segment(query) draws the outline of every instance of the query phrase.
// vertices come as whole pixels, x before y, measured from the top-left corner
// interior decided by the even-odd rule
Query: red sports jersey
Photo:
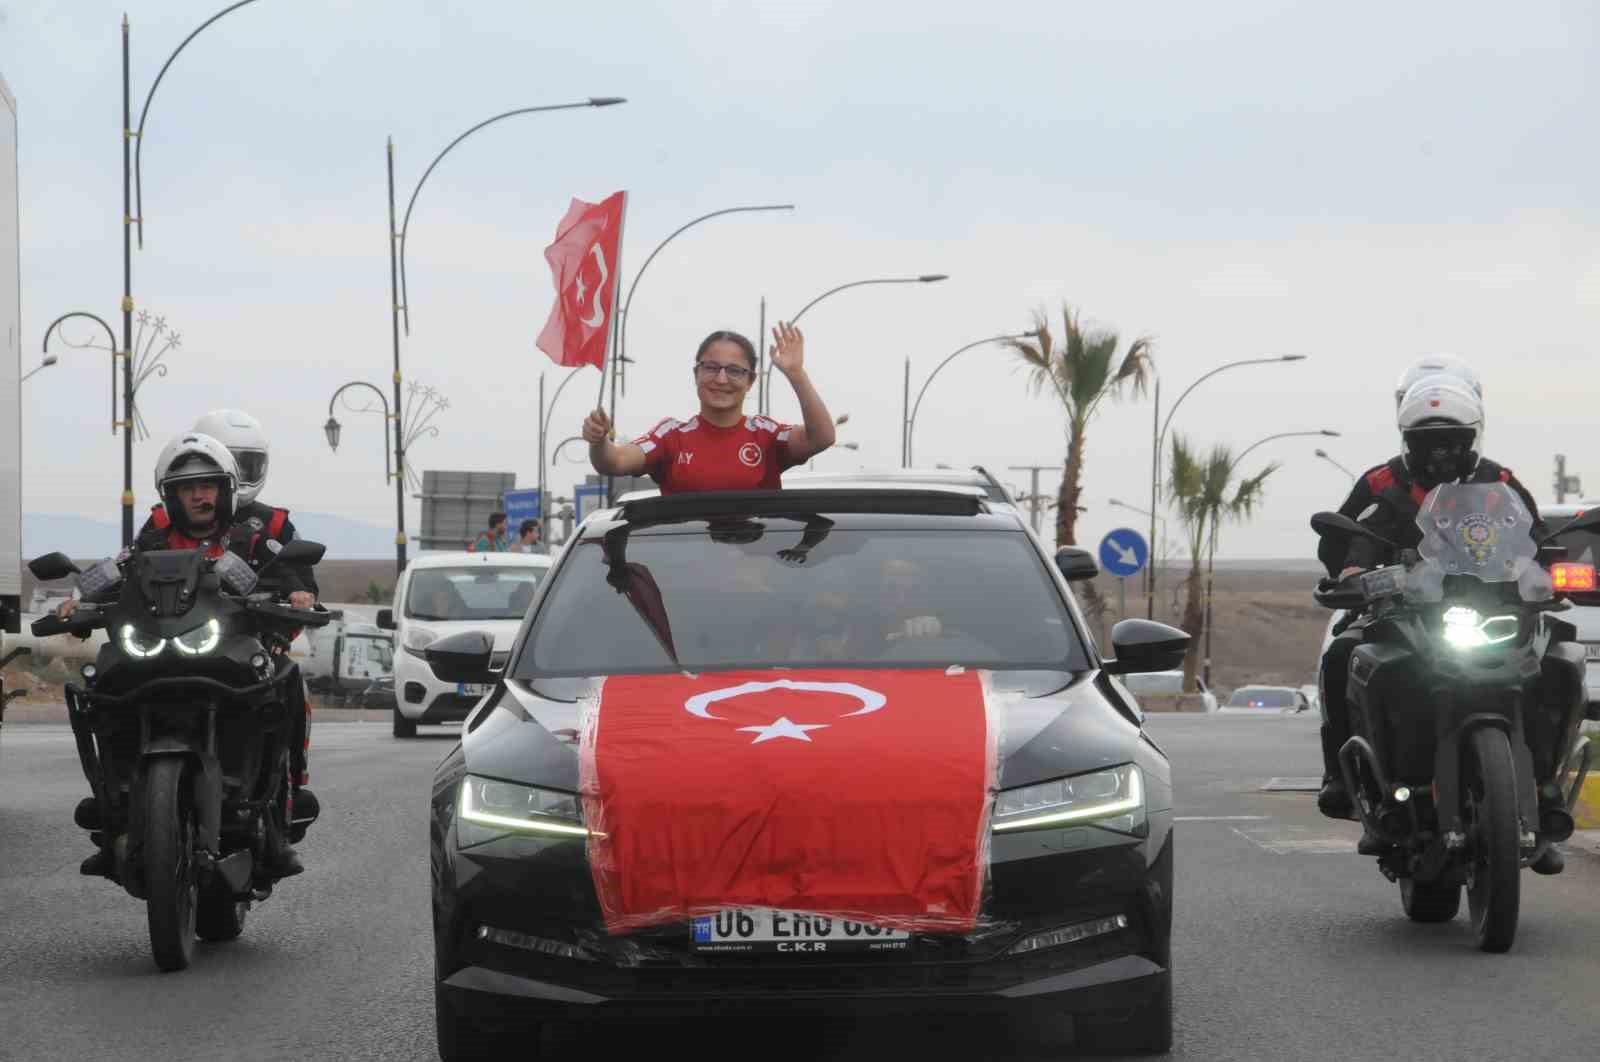
[[[792,427],[761,416],[746,416],[733,427],[717,427],[696,416],[686,421],[666,418],[647,433],[633,441],[645,452],[645,471],[655,479],[663,494],[705,491],[779,489],[781,472],[799,462],[792,460],[788,449]]]

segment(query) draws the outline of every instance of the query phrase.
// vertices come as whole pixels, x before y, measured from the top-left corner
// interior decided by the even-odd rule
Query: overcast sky
[[[858,453],[836,449],[816,465],[845,471],[897,462],[903,359],[911,357],[914,387],[945,354],[974,339],[1027,326],[1033,308],[1068,300],[1095,323],[1151,337],[1168,401],[1208,368],[1235,359],[1301,352],[1306,363],[1232,370],[1196,389],[1173,423],[1198,441],[1245,446],[1270,433],[1328,427],[1344,438],[1280,440],[1250,455],[1283,462],[1256,523],[1224,534],[1222,557],[1282,557],[1314,550],[1306,516],[1341,500],[1349,479],[1312,453],[1319,444],[1358,471],[1394,453],[1392,381],[1420,353],[1453,352],[1478,364],[1490,395],[1488,450],[1547,499],[1558,449],[1600,495],[1600,458],[1592,450],[1600,289],[1597,11],[1587,3],[1379,3],[696,3],[612,5],[351,0],[258,0],[206,30],[173,65],[152,106],[144,146],[146,245],[133,264],[135,301],[176,325],[184,344],[140,398],[154,436],[135,450],[141,509],[161,442],[211,407],[250,409],[273,433],[269,502],[388,524],[394,497],[383,485],[378,420],[345,416],[344,442],[331,456],[321,431],[332,389],[352,378],[386,384],[390,368],[384,138],[395,138],[401,206],[433,154],[473,123],[508,108],[615,94],[627,106],[513,118],[473,137],[442,163],[419,198],[410,233],[412,332],[402,351],[405,377],[438,387],[452,403],[412,456],[422,468],[512,470],[526,486],[536,482],[537,382],[561,375],[532,345],[553,300],[543,251],[570,199],[629,190],[624,272],[683,221],[722,207],[792,201],[795,213],[718,218],[676,240],[639,285],[628,342],[637,363],[619,419],[625,432],[695,408],[689,365],[697,340],[716,327],[754,332],[763,294],[776,318],[846,280],[927,272],[951,274],[940,286],[870,287],[840,294],[807,315],[808,367]],[[0,70],[20,102],[24,333],[35,338],[57,314],[85,308],[112,319],[121,293],[119,5],[92,0],[0,0]],[[75,350],[25,385],[26,511],[117,518],[122,446],[109,435],[106,355]],[[1059,408],[1030,394],[1012,359],[981,348],[963,356],[932,385],[917,424],[917,463],[1058,464],[1066,451]],[[1142,518],[1107,505],[1112,496],[1144,506],[1149,493],[1151,405],[1125,401],[1091,426],[1081,539]],[[130,2],[136,108],[166,56],[221,0]],[[587,369],[557,407],[550,442],[575,434],[599,380]],[[563,489],[584,471],[574,445],[554,474]],[[782,383],[776,413],[798,412]]]

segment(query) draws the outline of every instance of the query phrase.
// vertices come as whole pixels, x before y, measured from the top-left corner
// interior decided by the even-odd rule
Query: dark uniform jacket
[[[253,502],[236,512],[233,522],[225,531],[209,540],[193,539],[176,528],[163,506],[156,506],[135,540],[135,549],[142,550],[186,549],[206,548],[209,556],[219,556],[225,549],[235,553],[258,570],[273,557],[273,549],[265,544],[270,541],[285,545],[296,538],[295,530],[288,518],[288,511]],[[285,593],[303,590],[319,596],[319,589],[311,570],[303,566],[275,565],[264,579],[262,589]]]

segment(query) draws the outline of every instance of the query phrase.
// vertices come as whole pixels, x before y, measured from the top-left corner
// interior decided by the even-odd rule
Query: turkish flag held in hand
[[[595,205],[575,198],[558,227],[555,241],[545,249],[558,296],[536,345],[560,366],[595,365],[603,370],[619,278],[618,265],[626,192],[620,191]]]
[[[580,779],[592,874],[608,930],[618,933],[731,908],[774,908],[843,917],[914,931],[970,932],[977,920],[986,870],[988,827],[997,772],[997,734],[990,724],[985,683],[975,671],[838,669],[607,677],[586,714],[580,748]]]

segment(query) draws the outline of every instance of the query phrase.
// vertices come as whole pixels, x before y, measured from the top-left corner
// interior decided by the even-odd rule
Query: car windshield
[[[405,615],[410,618],[439,621],[519,620],[525,615],[545,568],[480,565],[455,568],[430,568],[413,571],[406,596]]]
[[[1567,557],[1568,561],[1600,564],[1600,532],[1582,529],[1569,533],[1560,533],[1554,538],[1556,543],[1567,547]],[[1546,516],[1545,521],[1550,531],[1558,531],[1572,522],[1577,517],[1573,516]]]
[[[566,556],[511,673],[518,678],[732,668],[960,665],[983,668],[1083,670],[1089,659],[1057,586],[1024,534],[1013,532],[861,530],[828,531],[828,520],[814,517],[803,529],[777,521],[744,524],[740,530],[632,535],[623,529],[579,544]]]
[[[1294,707],[1296,703],[1296,691],[1284,688],[1254,687],[1244,687],[1234,691],[1227,703],[1231,707],[1272,708],[1283,708]]]

